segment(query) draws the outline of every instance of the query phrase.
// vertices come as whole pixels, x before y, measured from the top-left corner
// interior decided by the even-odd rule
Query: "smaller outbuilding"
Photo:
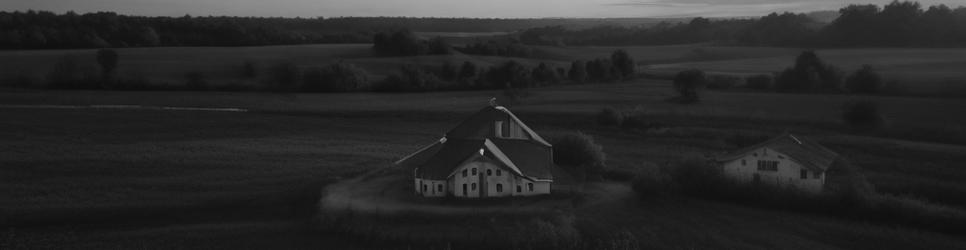
[[[791,187],[812,193],[821,193],[825,187],[828,170],[840,155],[819,144],[805,137],[788,133],[779,136],[769,140],[734,152],[716,159],[726,177],[742,182],[763,184],[768,186],[781,187]]]

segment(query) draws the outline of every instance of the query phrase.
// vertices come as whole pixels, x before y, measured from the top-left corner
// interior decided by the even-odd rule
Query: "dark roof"
[[[542,138],[505,107],[497,106],[487,106],[463,121],[453,129],[446,133],[446,137],[450,139],[458,138],[459,139],[477,139],[490,138],[493,133],[493,122],[499,120],[514,120],[527,134],[531,139],[547,146],[551,145]]]
[[[423,162],[415,165],[418,169],[417,175],[423,178],[438,179],[444,179],[457,167],[464,161],[474,154],[478,154],[479,150],[484,147],[485,140],[476,140],[448,139],[441,144],[440,149],[433,155]]]
[[[758,144],[744,148],[733,153],[718,158],[719,161],[728,161],[740,158],[750,152],[760,148],[765,147],[784,154],[800,164],[814,170],[827,170],[838,157],[838,154],[828,149],[814,141],[805,137],[788,133],[785,133],[779,136]]]
[[[408,168],[415,168],[423,164],[436,154],[442,147],[444,139],[441,140],[433,142],[432,144],[428,145],[405,157],[395,162],[396,165],[402,166]]]
[[[492,139],[491,141],[519,168],[521,172],[528,176],[540,179],[554,179],[551,170],[553,166],[551,148],[528,140],[512,139]]]

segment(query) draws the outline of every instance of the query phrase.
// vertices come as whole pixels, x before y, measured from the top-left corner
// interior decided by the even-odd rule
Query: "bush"
[[[317,92],[345,92],[366,90],[369,89],[369,74],[363,69],[351,64],[339,62],[320,68],[307,70],[304,75],[302,88],[304,91]]]
[[[864,65],[847,78],[846,85],[847,90],[852,93],[878,93],[880,88],[882,85],[882,79],[876,71],[870,65]]]
[[[392,75],[374,86],[373,90],[379,92],[407,92],[430,91],[436,90],[445,86],[445,82],[436,77],[436,75],[431,72],[414,65],[406,64],[401,69],[400,74],[396,75]]]
[[[808,92],[820,90],[831,91],[838,91],[842,82],[842,71],[836,67],[823,62],[814,51],[803,51],[797,58],[794,66],[778,73],[774,83],[777,90],[784,92]]]
[[[673,80],[675,89],[679,93],[680,101],[683,103],[693,103],[699,101],[698,89],[706,83],[705,73],[703,71],[696,69],[690,69],[678,73]]]
[[[292,91],[297,90],[298,86],[297,86],[300,75],[299,69],[294,63],[288,62],[274,64],[270,69],[270,73],[271,79],[269,79],[269,88],[278,91]]]
[[[555,164],[570,169],[574,172],[588,175],[599,173],[605,165],[606,156],[601,145],[597,144],[592,137],[581,132],[575,132],[553,137],[550,142],[553,146],[553,156]]]
[[[97,61],[100,66],[101,70],[101,77],[103,85],[107,85],[114,80],[115,70],[118,64],[118,54],[115,50],[109,49],[101,49],[97,51],[96,57]]]
[[[648,168],[644,168],[635,175],[631,183],[633,189],[639,198],[646,199],[663,195],[669,190],[670,177],[655,166]]]
[[[207,90],[208,86],[205,75],[202,72],[195,71],[189,72],[185,74],[185,85],[187,89],[194,90]]]
[[[883,116],[881,115],[877,104],[870,101],[859,101],[847,104],[846,104],[844,112],[842,114],[843,121],[855,132],[873,132],[883,127],[885,122]]]
[[[768,75],[757,75],[751,76],[746,78],[746,82],[745,86],[752,89],[763,90],[770,89],[772,84],[772,77]]]
[[[713,75],[708,77],[707,86],[710,89],[717,89],[722,90],[731,88],[738,85],[741,80],[740,77],[725,75]]]
[[[79,63],[74,55],[65,55],[58,60],[47,76],[48,86],[53,88],[72,89],[94,89],[102,87],[98,82],[98,78],[94,72],[94,65],[83,64]]]
[[[242,65],[241,69],[241,73],[243,77],[248,78],[253,78],[257,77],[258,71],[257,72],[257,67],[254,62],[249,61],[245,61]]]
[[[596,118],[597,124],[604,126],[621,126],[624,120],[624,115],[618,110],[612,107],[607,107],[598,112]]]
[[[671,177],[679,189],[684,193],[699,196],[718,198],[725,193],[724,188],[728,186],[721,170],[705,161],[698,159],[687,159],[675,163],[671,171]]]

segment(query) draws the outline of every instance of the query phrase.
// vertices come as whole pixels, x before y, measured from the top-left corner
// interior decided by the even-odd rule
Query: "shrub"
[[[847,78],[846,85],[847,90],[852,93],[877,93],[882,85],[882,79],[876,71],[870,65],[864,65]]]
[[[369,74],[363,69],[351,64],[340,62],[320,68],[307,70],[304,75],[303,80],[302,89],[306,91],[315,92],[345,92],[365,90],[369,89]]]
[[[691,69],[680,72],[674,77],[674,84],[675,90],[679,93],[681,103],[693,103],[699,101],[698,90],[701,86],[705,85],[706,81],[705,73],[703,71],[696,69]]]
[[[101,71],[102,84],[108,84],[113,80],[115,72],[118,62],[118,54],[115,50],[109,49],[101,49],[97,51],[96,58],[99,65],[100,65]]]
[[[751,76],[746,78],[746,82],[745,86],[748,88],[762,90],[770,89],[772,84],[772,77],[768,75],[757,75]]]
[[[205,75],[201,72],[196,71],[192,71],[185,74],[185,85],[187,89],[194,90],[207,90],[208,86]]]
[[[400,74],[396,75],[392,75],[374,86],[373,90],[380,92],[403,92],[426,91],[436,90],[445,86],[445,83],[436,77],[436,75],[417,66],[406,64],[401,69]]]
[[[846,104],[844,112],[842,114],[843,121],[855,132],[873,132],[883,127],[885,122],[883,116],[881,115],[877,104],[870,101],[859,101],[847,104]]]
[[[605,165],[606,156],[601,145],[597,144],[592,137],[581,132],[574,132],[554,137],[550,140],[553,147],[553,159],[556,164],[572,170],[577,173],[588,174],[597,174]]]
[[[672,178],[679,189],[683,192],[687,194],[717,198],[724,194],[726,190],[724,190],[728,183],[720,169],[702,160],[689,158],[675,163],[670,173]]]
[[[292,91],[296,90],[300,74],[298,67],[294,63],[288,62],[274,64],[270,69],[270,73],[271,79],[269,79],[269,88],[273,90],[282,91]]]
[[[47,76],[48,86],[53,88],[74,89],[92,89],[101,87],[94,72],[93,65],[81,64],[77,61],[76,57],[72,55],[65,55],[58,60]]]
[[[780,91],[787,92],[806,92],[819,90],[836,91],[840,88],[842,82],[843,74],[837,67],[824,63],[814,51],[803,51],[796,59],[795,65],[777,74],[775,81],[775,88]]]
[[[621,126],[624,120],[624,115],[618,110],[612,107],[607,107],[598,112],[596,118],[597,124],[604,126]]]
[[[245,61],[242,65],[241,69],[241,73],[243,77],[249,78],[253,78],[257,77],[258,71],[257,72],[257,67],[255,63],[250,61]]]
[[[663,195],[668,191],[669,187],[670,177],[655,166],[648,168],[644,168],[635,175],[631,183],[633,189],[639,198],[646,199]]]
[[[740,77],[725,75],[713,75],[708,77],[707,86],[710,89],[720,89],[718,90],[729,89],[738,85],[741,80]]]

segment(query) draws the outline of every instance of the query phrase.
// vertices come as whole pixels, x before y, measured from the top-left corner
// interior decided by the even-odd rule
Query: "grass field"
[[[64,91],[29,91],[0,94],[0,104],[123,104],[160,106],[231,107],[252,109],[246,113],[183,111],[85,109],[32,109],[0,107],[0,207],[5,230],[0,235],[0,247],[72,244],[80,247],[165,248],[188,244],[199,246],[255,248],[275,244],[308,248],[331,245],[353,247],[355,240],[315,231],[309,222],[322,185],[380,167],[434,139],[499,93],[486,91],[397,94],[284,94],[175,92]],[[719,154],[735,148],[724,139],[737,133],[778,133],[787,129],[812,136],[860,166],[880,191],[925,197],[935,202],[966,208],[965,168],[960,165],[966,155],[966,146],[844,134],[838,121],[839,108],[850,96],[792,95],[765,93],[706,92],[702,104],[684,106],[665,102],[672,94],[668,82],[649,80],[626,84],[569,86],[535,89],[532,97],[511,108],[531,126],[547,136],[570,130],[584,130],[604,146],[610,168],[629,170],[657,166],[682,158]],[[663,248],[869,248],[898,246],[961,249],[966,242],[953,236],[908,229],[704,201],[675,199],[638,202],[626,197],[612,199],[576,213],[589,220],[577,220],[580,227],[602,230],[601,238],[626,231],[636,236],[641,245]],[[893,97],[866,97],[880,102],[895,130],[966,128],[966,119],[934,110],[966,110],[966,100]],[[604,128],[593,125],[593,113],[606,106],[634,109],[652,121],[667,124],[666,132]]]

